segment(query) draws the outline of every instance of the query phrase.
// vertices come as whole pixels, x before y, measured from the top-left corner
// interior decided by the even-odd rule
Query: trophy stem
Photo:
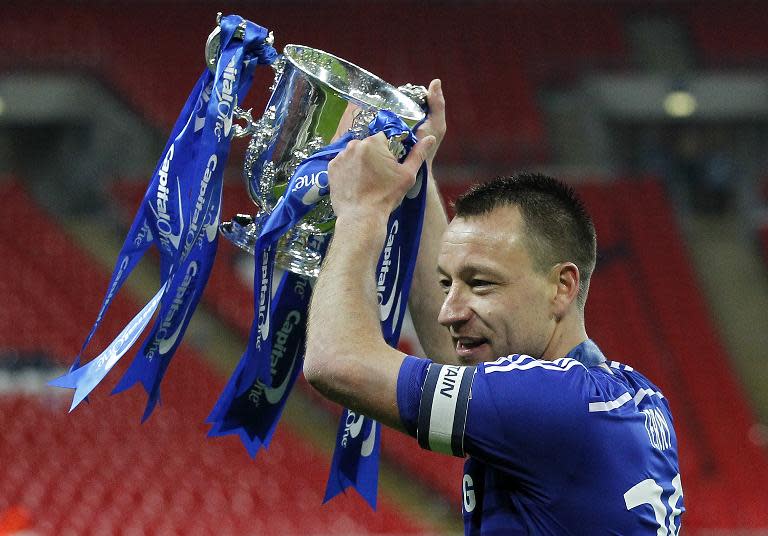
[[[298,226],[288,231],[278,244],[276,256],[276,265],[295,273],[308,277],[315,278],[319,275],[322,256],[308,244],[312,235],[305,229]]]

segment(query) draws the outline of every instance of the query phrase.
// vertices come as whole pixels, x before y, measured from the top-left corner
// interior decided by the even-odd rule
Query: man
[[[467,458],[462,485],[466,534],[580,534],[589,535],[678,534],[683,504],[675,435],[667,401],[652,383],[628,366],[607,360],[585,332],[584,307],[595,262],[596,241],[593,223],[571,190],[553,179],[535,174],[502,179],[473,189],[456,203],[457,215],[437,241],[446,221],[433,182],[410,306],[420,340],[433,361],[405,355],[385,344],[380,332],[374,270],[385,239],[388,216],[413,184],[418,167],[426,160],[429,167],[444,129],[444,103],[438,80],[433,82],[427,95],[431,110],[424,137],[401,165],[394,161],[381,134],[352,144],[332,161],[329,171],[332,204],[337,217],[335,235],[313,293],[304,370],[307,379],[327,397],[418,438],[421,447]]]

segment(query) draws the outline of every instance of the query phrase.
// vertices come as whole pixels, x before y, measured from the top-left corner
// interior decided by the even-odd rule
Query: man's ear
[[[552,313],[558,319],[564,317],[566,313],[576,301],[579,291],[580,275],[578,267],[573,262],[563,262],[554,266],[550,274],[550,280],[555,286],[555,292],[552,299]]]

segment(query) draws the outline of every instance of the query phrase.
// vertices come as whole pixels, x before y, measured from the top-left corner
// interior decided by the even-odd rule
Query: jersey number
[[[630,510],[644,504],[648,504],[652,506],[657,524],[658,522],[657,536],[677,536],[680,527],[675,525],[676,518],[681,514],[681,510],[677,506],[677,502],[682,496],[682,489],[680,476],[678,473],[672,481],[673,491],[667,502],[669,510],[662,501],[663,489],[657,482],[651,479],[643,480],[631,488],[623,495],[627,509]]]

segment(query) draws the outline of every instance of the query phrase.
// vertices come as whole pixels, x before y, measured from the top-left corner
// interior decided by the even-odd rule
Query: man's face
[[[522,353],[538,358],[543,354],[556,327],[551,305],[558,286],[548,280],[548,275],[536,271],[524,241],[524,224],[518,208],[514,206],[497,207],[490,214],[453,219],[444,235],[438,262],[438,272],[446,297],[437,320],[449,329],[460,361],[467,364],[489,361],[515,353]]]

